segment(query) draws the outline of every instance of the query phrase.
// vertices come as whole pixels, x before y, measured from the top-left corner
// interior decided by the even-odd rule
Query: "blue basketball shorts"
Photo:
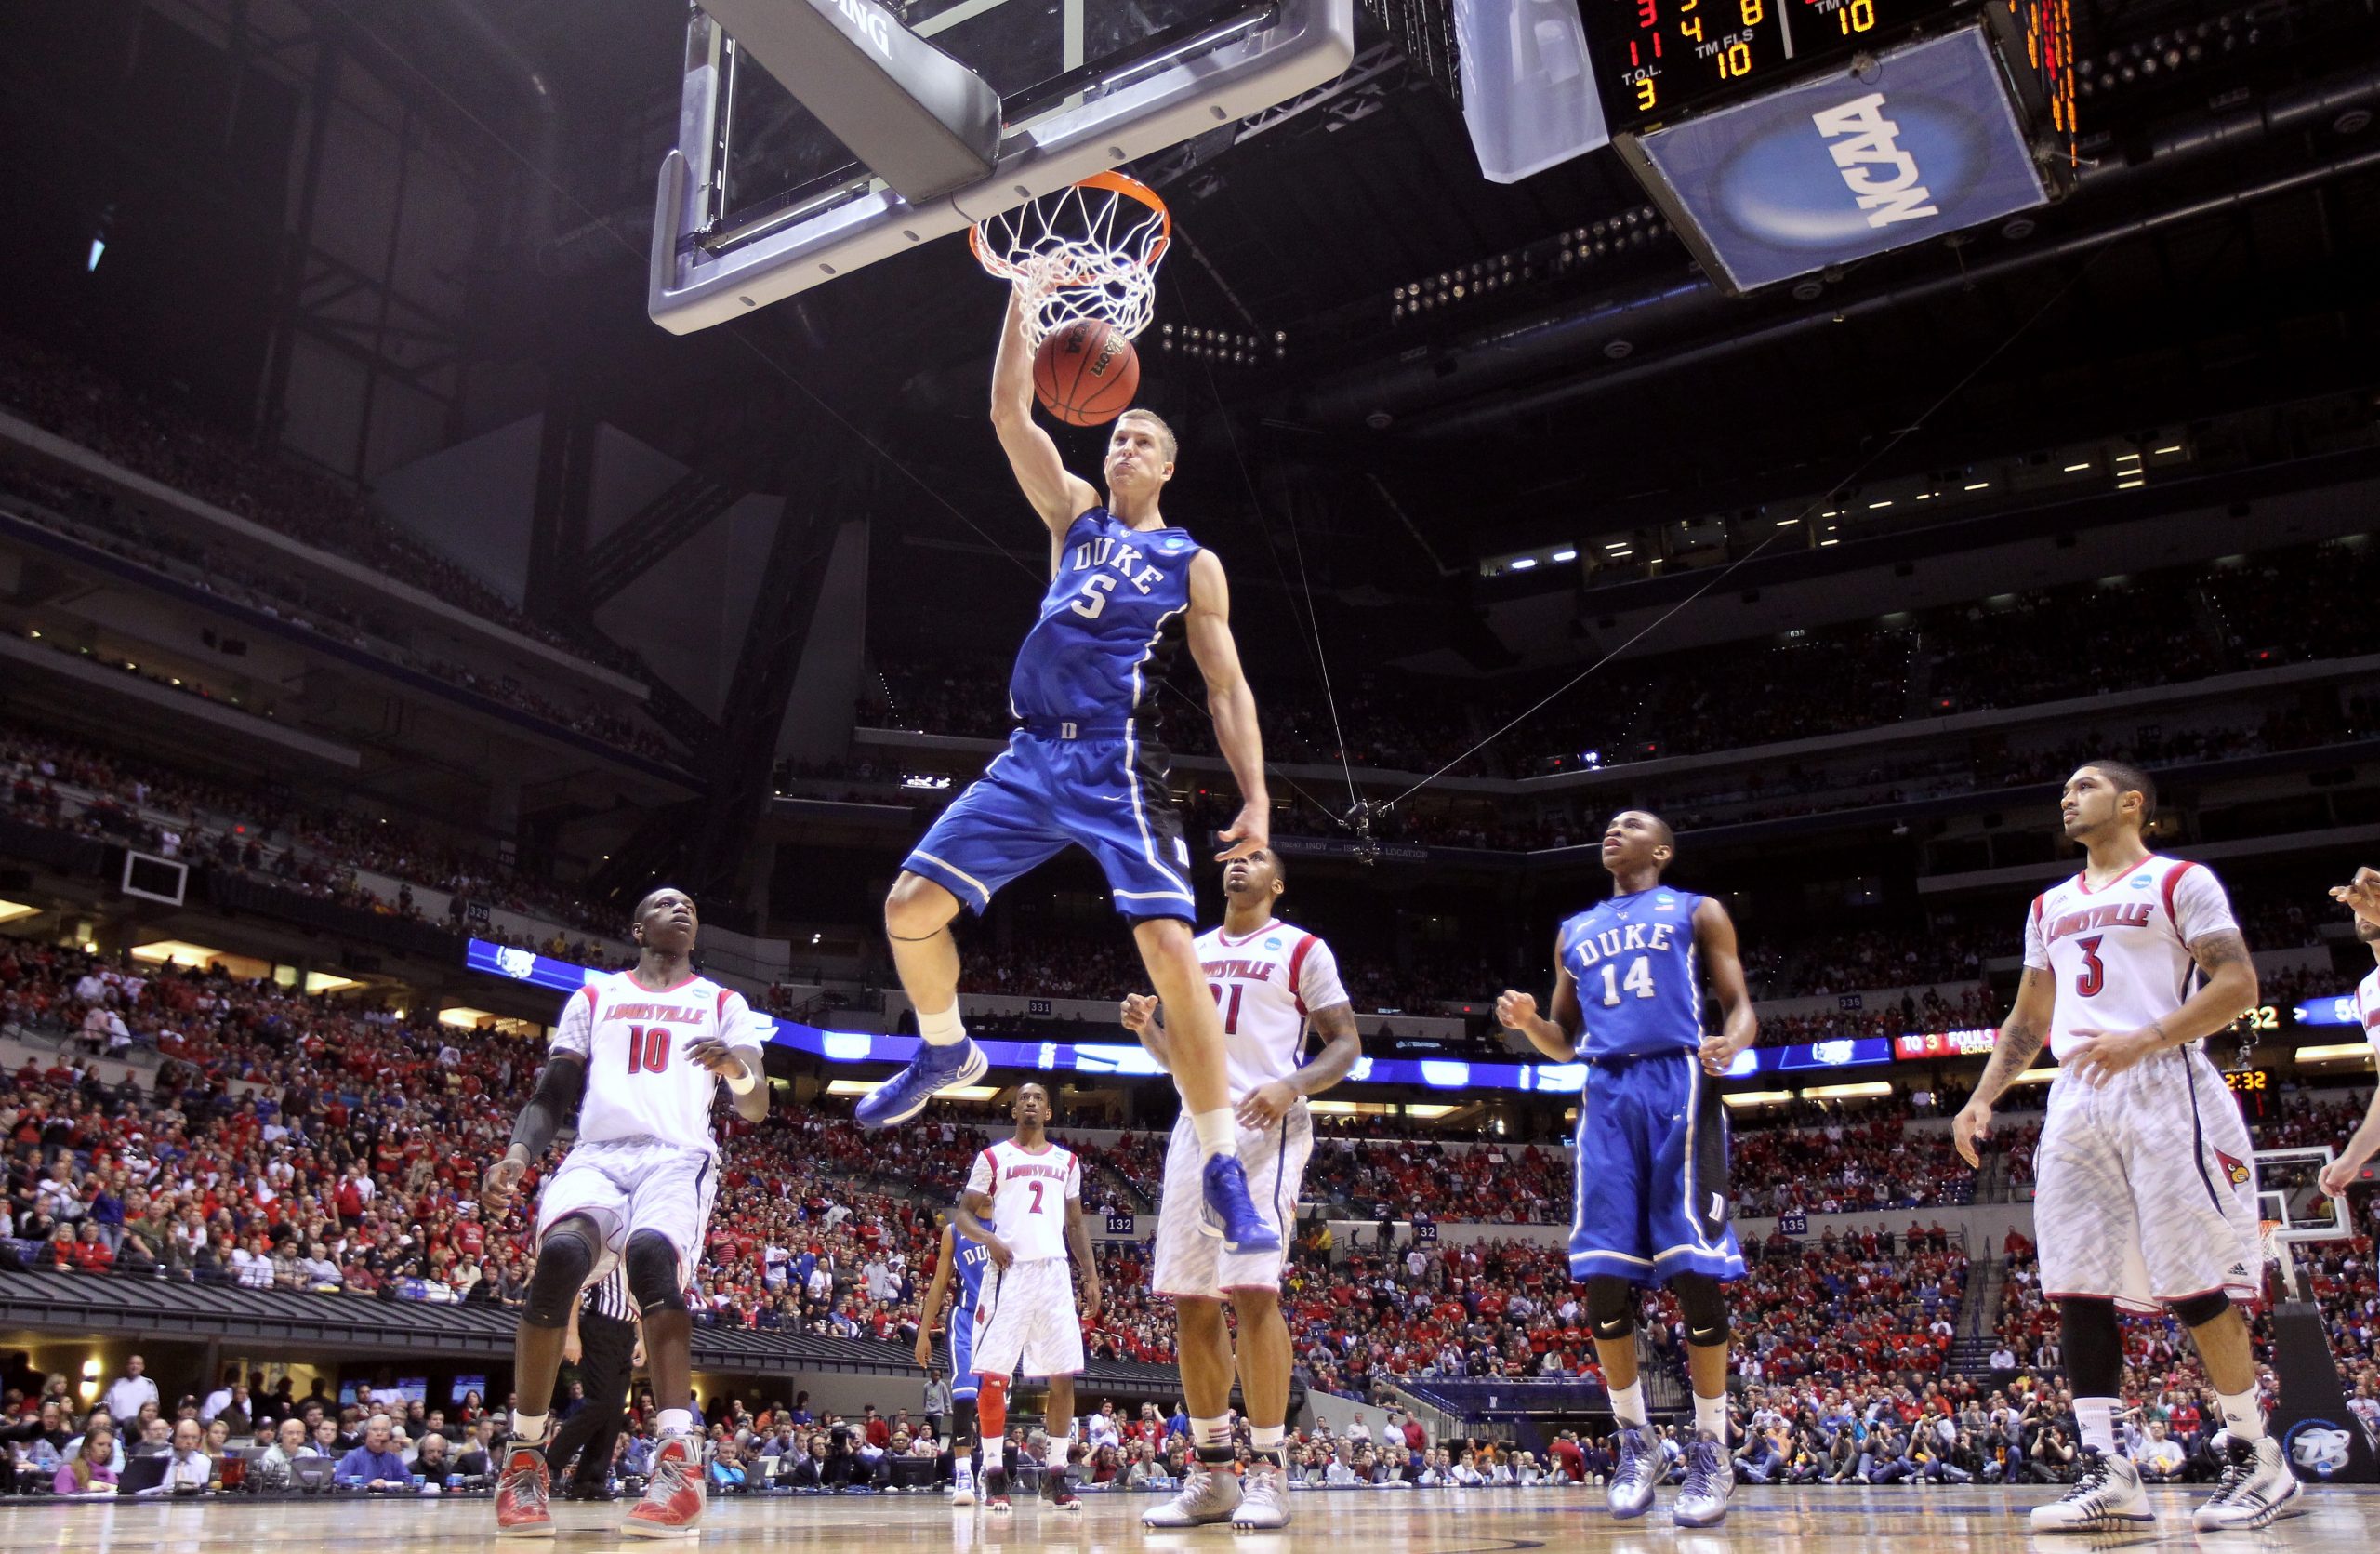
[[[1603,1274],[1655,1284],[1684,1271],[1736,1280],[1746,1268],[1729,1217],[1728,1136],[1719,1092],[1703,1073],[1694,1052],[1683,1051],[1589,1063],[1580,1096],[1575,1199],[1568,1260],[1574,1280]]]
[[[943,813],[906,859],[902,868],[945,886],[979,915],[1000,888],[1072,844],[1091,852],[1105,873],[1116,910],[1128,919],[1175,918],[1195,923],[1195,898],[1188,883],[1189,850],[1168,789],[1163,756],[1130,737],[1063,739],[1019,730],[977,780]]]
[[[950,1390],[955,1401],[972,1401],[978,1397],[978,1382],[972,1364],[974,1309],[962,1301],[954,1305],[949,1317],[949,1343],[953,1371]]]

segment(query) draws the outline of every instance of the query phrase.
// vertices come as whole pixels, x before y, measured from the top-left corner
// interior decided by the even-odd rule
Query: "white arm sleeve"
[[[2027,909],[2023,936],[2023,964],[2030,969],[2047,970],[2050,964],[2042,923],[2043,900],[2037,896]]]
[[[2239,931],[2224,888],[2212,870],[2202,865],[2184,866],[2172,886],[2172,909],[2177,931],[2185,945],[2193,945],[2211,935]]]
[[[571,995],[566,1003],[549,1047],[549,1054],[575,1056],[584,1059],[589,1056],[591,1050],[593,1006],[597,994],[591,985]]]
[[[1327,943],[1316,937],[1312,942],[1302,965],[1298,997],[1306,1014],[1350,1003],[1349,996],[1342,985],[1334,955]]]

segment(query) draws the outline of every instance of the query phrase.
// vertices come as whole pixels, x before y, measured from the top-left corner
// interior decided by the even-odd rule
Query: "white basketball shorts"
[[[633,1231],[651,1230],[667,1238],[679,1254],[681,1283],[688,1282],[703,1251],[717,1188],[718,1163],[711,1153],[647,1138],[576,1143],[543,1189],[538,1203],[537,1236],[540,1243],[549,1228],[573,1213],[587,1215],[603,1234],[605,1255],[588,1279],[590,1283],[610,1272]]]
[[[976,1375],[1006,1378],[1018,1373],[1034,1377],[1078,1374],[1084,1369],[1085,1360],[1071,1261],[1063,1257],[1012,1263],[1005,1270],[994,1266],[985,1269],[975,1321],[972,1361]]]
[[[2074,1295],[2111,1298],[2129,1310],[2153,1312],[2174,1300],[2222,1290],[2243,1303],[2261,1300],[2263,1285],[2251,1136],[2224,1079],[2202,1052],[2185,1047],[2155,1054],[2095,1090],[2062,1072],[2053,1083],[2037,1156],[2035,1213],[2043,1293],[2053,1298]]]
[[[1313,1147],[1313,1121],[1302,1098],[1268,1129],[1238,1131],[1238,1149],[1253,1201],[1283,1240],[1284,1251],[1232,1255],[1204,1228],[1203,1160],[1195,1131],[1186,1111],[1177,1120],[1167,1152],[1152,1272],[1153,1291],[1163,1296],[1219,1299],[1234,1289],[1278,1289],[1303,1173]]]

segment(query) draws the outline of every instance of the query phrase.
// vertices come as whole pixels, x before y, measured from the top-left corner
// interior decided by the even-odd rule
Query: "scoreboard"
[[[1579,0],[1608,127],[1615,135],[1670,119],[1683,110],[1756,90],[1832,56],[1846,56],[1884,38],[1901,36],[1913,23],[1977,7],[1974,0]]]

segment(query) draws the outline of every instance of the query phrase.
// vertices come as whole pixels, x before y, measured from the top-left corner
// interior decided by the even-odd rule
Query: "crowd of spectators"
[[[1334,686],[1348,763],[1384,770],[1430,772],[1456,758],[1461,775],[1505,776],[1717,751],[1961,712],[2096,695],[2363,651],[2364,636],[2349,602],[2380,582],[2376,547],[2331,543],[2258,553],[2241,566],[2195,565],[1943,607],[1889,625],[1871,621],[1788,631],[1776,638],[1673,654],[1598,672],[1593,695],[1567,695],[1531,713],[1574,670],[1481,681],[1429,680],[1382,668]],[[1858,804],[2043,780],[2080,758],[2081,743],[1996,754],[1981,781],[1975,760],[1929,758],[1869,770],[1780,764],[1699,798],[1689,786],[1675,820],[1718,798],[1735,820],[1835,807],[1844,800],[1796,802],[1816,789],[1884,788]],[[860,724],[995,737],[1010,728],[1004,664],[945,655],[927,662],[884,657],[859,708]],[[2334,715],[2281,714],[2254,728],[2092,733],[2088,747],[2159,764],[2302,747],[2373,727],[2368,706]],[[1270,759],[1339,766],[1342,753],[1318,684],[1292,675],[1256,687]],[[1160,691],[1165,742],[1178,753],[1214,754],[1210,724],[1197,697]],[[1470,746],[1526,713],[1514,733],[1466,757]],[[2299,615],[2293,602],[2303,595],[2331,602]]]

